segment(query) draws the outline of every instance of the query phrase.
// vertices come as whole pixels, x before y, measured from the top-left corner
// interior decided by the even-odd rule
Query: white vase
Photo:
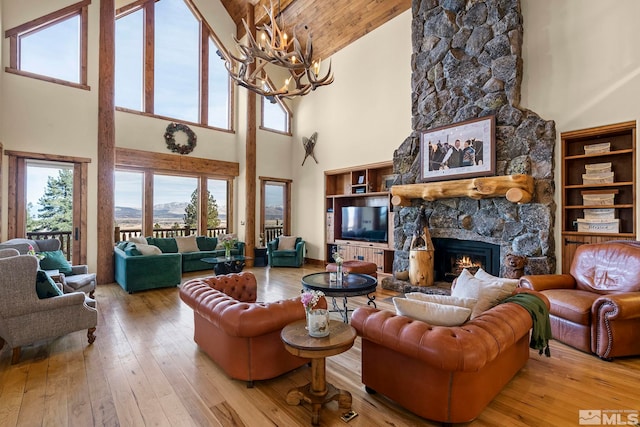
[[[307,327],[310,337],[325,337],[329,335],[329,311],[325,309],[315,309],[308,312],[307,321]]]

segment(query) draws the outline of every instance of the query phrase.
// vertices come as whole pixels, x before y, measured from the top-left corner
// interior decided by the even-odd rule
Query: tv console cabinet
[[[392,269],[394,248],[393,237],[393,215],[389,187],[394,178],[392,161],[389,161],[347,168],[325,171],[325,244],[326,248],[325,259],[327,263],[333,262],[332,253],[338,249],[345,260],[357,260],[371,262],[377,264],[378,274],[392,274]],[[341,239],[342,221],[342,208],[349,206],[386,206],[388,210],[388,241],[384,243],[345,239]]]

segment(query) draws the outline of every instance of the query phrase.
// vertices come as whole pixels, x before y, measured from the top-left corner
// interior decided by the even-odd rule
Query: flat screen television
[[[350,206],[346,207],[342,207],[342,217],[341,238],[343,239],[373,242],[388,242],[388,207],[384,206],[373,207],[371,206],[362,207],[356,206]]]

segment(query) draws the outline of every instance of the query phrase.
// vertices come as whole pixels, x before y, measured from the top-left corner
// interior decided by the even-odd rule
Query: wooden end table
[[[352,347],[356,337],[356,330],[348,324],[331,319],[329,325],[330,334],[326,337],[318,338],[309,336],[305,320],[299,320],[284,327],[281,333],[281,338],[286,348],[291,354],[301,357],[311,359],[311,383],[292,389],[288,392],[286,400],[289,405],[298,405],[303,401],[309,403],[312,408],[312,425],[319,426],[319,410],[325,403],[335,400],[341,409],[351,410],[352,396],[348,391],[341,390],[326,382],[326,362],[324,358],[339,354],[348,350]]]

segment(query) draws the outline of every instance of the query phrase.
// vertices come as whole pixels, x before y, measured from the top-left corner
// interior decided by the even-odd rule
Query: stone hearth
[[[553,234],[555,205],[554,200],[554,149],[556,134],[554,122],[543,120],[536,114],[519,106],[521,89],[523,20],[519,0],[413,0],[412,61],[412,133],[394,153],[394,171],[398,176],[395,184],[419,184],[420,146],[420,132],[474,118],[494,115],[496,119],[496,175],[527,174],[534,177],[535,191],[530,203],[514,204],[501,197],[478,200],[462,197],[427,202],[421,199],[412,200],[411,206],[397,207],[394,217],[394,234],[395,244],[394,273],[408,270],[409,245],[415,228],[415,220],[421,207],[425,206],[431,236],[485,242],[500,246],[500,260],[509,252],[528,257],[525,274],[555,273],[555,261]],[[384,287],[401,290],[403,282],[395,280],[382,281]]]

